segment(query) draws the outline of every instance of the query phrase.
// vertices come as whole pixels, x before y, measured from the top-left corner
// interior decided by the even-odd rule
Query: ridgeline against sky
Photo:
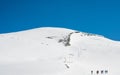
[[[120,6],[120,1],[118,0],[1,0],[0,3],[0,33],[5,33],[18,31],[35,28],[40,27],[62,27],[69,28],[81,31],[99,34],[107,37],[114,40],[119,40],[120,42],[120,33],[119,35],[120,29]]]

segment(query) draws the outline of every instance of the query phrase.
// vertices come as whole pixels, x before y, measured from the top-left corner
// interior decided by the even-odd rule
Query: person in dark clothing
[[[93,75],[93,71],[91,71],[91,75]]]
[[[99,71],[97,69],[96,73],[99,74]]]
[[[108,70],[105,70],[105,74],[109,73],[108,72]]]
[[[105,73],[103,72],[105,71],[101,70],[101,74]]]

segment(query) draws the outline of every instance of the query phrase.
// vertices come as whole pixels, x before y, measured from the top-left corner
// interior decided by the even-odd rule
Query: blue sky
[[[44,26],[51,27],[51,26],[58,27],[62,27],[69,28],[81,31],[99,34],[114,40],[118,40],[120,41],[120,1],[118,0],[0,0],[0,33],[5,33],[18,31],[35,28],[40,27],[46,27]]]

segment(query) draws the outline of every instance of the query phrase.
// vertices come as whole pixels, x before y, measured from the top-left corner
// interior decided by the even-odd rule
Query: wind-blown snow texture
[[[86,33],[80,32],[73,30],[62,28],[58,28],[47,27],[43,28],[39,28],[25,31],[10,33],[4,34],[0,34],[0,75],[120,75],[120,70],[119,72],[120,66],[120,42],[114,41],[106,38],[102,36]]]

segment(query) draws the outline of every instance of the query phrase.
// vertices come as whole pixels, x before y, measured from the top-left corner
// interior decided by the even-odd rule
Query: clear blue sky
[[[0,33],[5,33],[19,31],[34,28],[47,26],[48,27],[54,26],[57,27],[64,27],[78,30],[86,32],[94,33],[99,34],[114,40],[119,40],[120,42],[120,0],[0,0]]]

